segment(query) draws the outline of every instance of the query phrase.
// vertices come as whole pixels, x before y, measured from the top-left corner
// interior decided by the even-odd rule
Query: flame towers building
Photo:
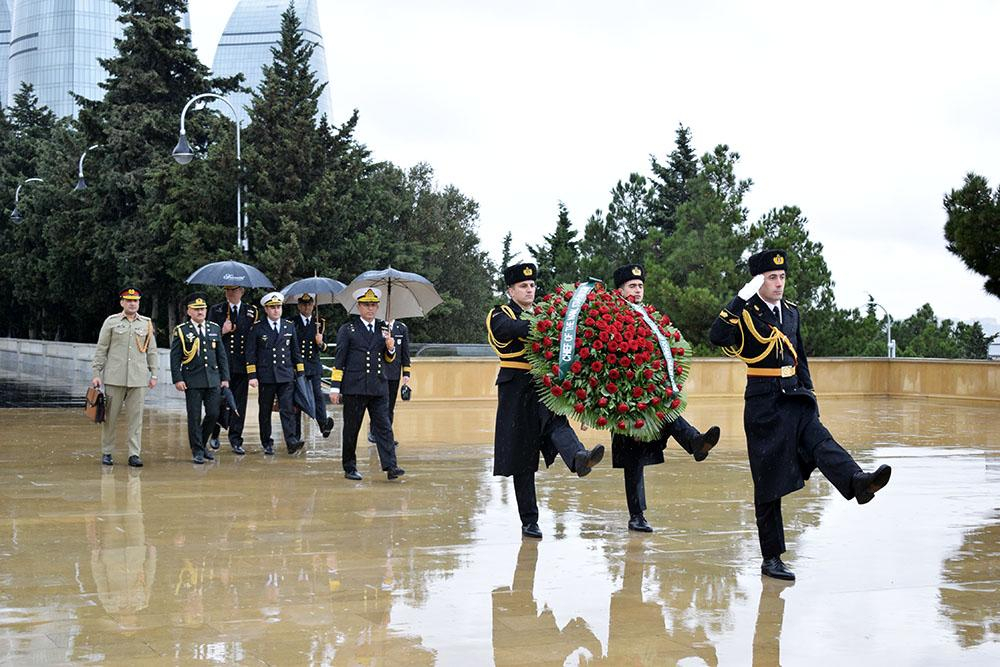
[[[231,76],[241,72],[245,77],[245,85],[255,91],[263,80],[262,67],[273,62],[271,48],[279,46],[282,14],[288,6],[286,1],[266,0],[240,0],[229,19],[216,51],[212,69],[215,76]],[[329,81],[325,51],[318,12],[319,0],[294,0],[295,11],[301,23],[300,30],[304,40],[315,45],[310,64],[319,85]],[[246,124],[248,119],[245,108],[251,101],[248,94],[233,94],[228,97],[240,115],[241,124]],[[328,118],[332,118],[332,106],[329,85],[318,100],[318,115],[326,114]]]
[[[124,27],[117,19],[121,10],[112,0],[12,0],[0,0],[0,57],[3,61],[2,95],[0,102],[10,106],[23,81],[32,84],[40,104],[47,106],[58,116],[75,115],[78,109],[69,92],[91,99],[100,99],[104,92],[98,85],[108,77],[98,59],[116,56],[114,40],[122,36]],[[186,12],[181,20],[184,27],[190,28],[189,16]]]

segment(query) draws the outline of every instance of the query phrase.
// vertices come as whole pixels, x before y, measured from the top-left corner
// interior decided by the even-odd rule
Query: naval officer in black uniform
[[[360,288],[353,293],[359,314],[338,329],[336,354],[331,375],[332,383],[330,398],[334,405],[343,402],[343,432],[342,459],[345,478],[353,480],[363,479],[357,469],[356,450],[358,435],[365,412],[368,412],[382,468],[390,481],[404,474],[404,470],[397,466],[393,434],[388,412],[388,391],[385,367],[396,355],[395,343],[384,321],[376,319],[382,292],[376,288]]]
[[[326,410],[326,400],[322,391],[323,365],[319,354],[328,349],[324,339],[326,324],[324,319],[315,314],[315,299],[312,294],[304,293],[297,298],[298,314],[292,318],[298,340],[301,357],[304,365],[306,382],[313,392],[316,413],[315,417],[324,438],[328,438],[334,425],[333,418],[328,416]],[[302,413],[296,419],[295,439],[302,440]]]
[[[221,327],[223,344],[227,353],[230,369],[230,388],[236,402],[238,414],[230,413],[227,433],[229,442],[234,453],[241,455],[246,454],[243,445],[243,434],[248,396],[249,377],[246,372],[246,361],[245,350],[250,329],[259,319],[261,314],[256,305],[241,302],[245,291],[241,286],[225,286],[226,301],[212,305],[208,313],[208,319]],[[213,428],[212,436],[209,442],[213,449],[219,449],[220,426],[216,424]]]
[[[785,550],[781,504],[782,497],[803,487],[811,472],[817,468],[847,500],[856,499],[859,504],[868,503],[889,480],[892,468],[883,464],[873,473],[865,473],[821,423],[801,334],[800,315],[797,306],[783,298],[788,259],[784,250],[766,250],[750,257],[748,263],[752,278],[720,313],[710,329],[710,341],[747,364],[744,423],[755,496],[755,511],[762,556],[762,575],[792,581],[796,577],[779,558]]]
[[[206,460],[214,460],[214,455],[205,447],[219,414],[221,388],[229,385],[230,374],[227,354],[223,345],[221,328],[213,322],[206,321],[207,305],[204,295],[197,293],[189,296],[186,301],[189,320],[175,327],[170,349],[171,375],[176,389],[185,393],[189,440],[194,464],[203,464]],[[201,413],[204,405],[204,420]]]
[[[259,426],[261,442],[266,455],[273,455],[273,440],[271,436],[272,406],[276,395],[278,399],[281,425],[288,453],[292,455],[304,446],[304,442],[295,435],[296,419],[293,400],[295,378],[304,372],[294,325],[281,317],[284,296],[279,292],[270,292],[260,300],[267,316],[254,325],[249,334],[246,351],[247,371],[250,386],[258,389]]]
[[[590,451],[586,450],[564,416],[554,414],[540,400],[525,355],[524,343],[529,334],[529,321],[520,318],[521,313],[532,306],[535,298],[537,267],[530,262],[506,267],[503,273],[507,287],[508,303],[495,306],[487,316],[486,325],[489,342],[500,359],[500,367],[496,383],[498,390],[498,405],[495,427],[495,442],[494,475],[513,476],[515,493],[522,526],[522,536],[541,539],[542,533],[538,526],[538,510],[533,477],[539,466],[539,453],[543,455],[547,466],[551,465],[557,455],[562,457],[566,465],[580,477],[586,476],[603,457],[605,449],[601,444]]]
[[[645,517],[646,504],[643,467],[664,463],[664,452],[668,438],[672,436],[685,451],[697,461],[703,461],[719,440],[720,430],[718,426],[712,426],[703,434],[681,416],[677,419],[664,425],[658,438],[650,442],[643,442],[623,434],[614,434],[612,438],[612,467],[623,469],[626,499],[630,515],[628,530],[640,532],[653,532]],[[645,272],[643,265],[629,264],[616,269],[613,276],[615,286],[628,301],[639,305],[643,305]]]

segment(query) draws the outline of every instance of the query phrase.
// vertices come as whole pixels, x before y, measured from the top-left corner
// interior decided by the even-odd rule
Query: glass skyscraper
[[[102,98],[104,91],[97,85],[108,77],[98,59],[116,56],[114,40],[122,35],[124,26],[118,22],[119,8],[112,0],[14,0],[9,24],[9,40],[0,32],[0,42],[9,42],[1,55],[6,69],[3,76],[4,94],[1,100],[10,106],[23,81],[32,84],[40,104],[46,105],[58,116],[76,115],[77,108],[70,91],[93,100]],[[183,27],[190,28],[189,16],[185,13],[182,19]],[[0,9],[0,31],[4,28],[2,9]]]
[[[262,66],[272,64],[271,48],[278,45],[280,38],[281,15],[288,7],[288,0],[240,0],[227,23],[216,52],[212,69],[215,76],[230,76],[240,73],[244,74],[246,87],[256,90],[262,81]],[[295,11],[301,23],[301,32],[304,40],[316,45],[310,63],[319,84],[329,82],[325,51],[317,7],[320,0],[294,0]],[[250,96],[243,94],[232,94],[227,97],[240,115],[242,124],[248,123],[245,107],[250,105]],[[332,121],[332,106],[330,88],[328,84],[318,101],[318,115],[325,114]]]
[[[9,46],[11,30],[11,16],[9,0],[0,0],[0,105],[3,105],[7,99],[7,79]]]

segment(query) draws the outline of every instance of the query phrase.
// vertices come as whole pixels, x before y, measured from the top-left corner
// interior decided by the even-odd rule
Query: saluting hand
[[[756,275],[739,290],[738,295],[741,298],[745,301],[751,298],[755,294],[756,294],[764,283],[764,278],[763,274]]]

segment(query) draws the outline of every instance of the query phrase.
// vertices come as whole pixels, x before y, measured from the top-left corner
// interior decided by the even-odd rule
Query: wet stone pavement
[[[845,501],[818,475],[784,502],[789,565],[799,577],[793,585],[761,578],[739,400],[694,400],[687,417],[698,426],[721,424],[724,439],[704,463],[696,463],[671,443],[665,464],[645,469],[650,535],[628,534],[621,472],[610,467],[610,456],[588,478],[578,479],[559,463],[537,475],[543,541],[521,540],[511,481],[491,476],[493,404],[400,404],[397,423],[403,479],[388,483],[366,443],[359,443],[361,483],[342,479],[339,429],[326,441],[310,426],[304,455],[264,457],[250,429],[246,457],[236,457],[224,444],[214,465],[189,464],[183,411],[147,409],[141,469],[128,469],[121,435],[113,469],[99,465],[99,428],[85,421],[79,406],[0,409],[0,660],[5,664],[57,664],[430,665],[675,665],[1000,665],[1000,447],[996,406],[923,400],[821,399],[824,422],[866,469],[883,462],[893,465],[892,483],[867,506]],[[3,405],[44,405],[11,384],[1,386]],[[588,444],[606,435],[587,431]]]

